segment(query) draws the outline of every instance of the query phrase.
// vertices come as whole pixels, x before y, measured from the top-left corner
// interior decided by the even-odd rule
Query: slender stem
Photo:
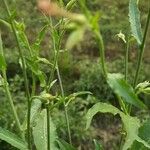
[[[125,114],[128,114],[128,112],[124,103],[120,96],[116,94],[116,96],[119,102],[119,104],[121,108]]]
[[[54,50],[54,54],[55,54],[53,67],[48,83],[48,92],[50,89],[50,84],[52,81],[54,77],[55,70],[56,70],[58,78],[61,91],[61,94],[64,99],[64,91],[61,78],[58,66],[58,62],[59,52],[61,40],[63,36],[63,33],[65,32],[63,29],[59,37],[58,38],[60,39],[55,39],[56,36],[53,34],[57,34],[54,32],[56,32],[54,28],[53,27],[51,17],[49,20],[51,28],[52,29],[54,30],[52,32],[51,30],[52,36],[52,38]],[[63,102],[65,113],[65,118],[67,126],[68,136],[70,144],[72,144],[71,137],[70,127],[68,113],[67,109],[65,105],[65,102]],[[63,18],[61,21],[61,24],[63,24]]]
[[[19,118],[15,109],[15,108],[12,98],[9,88],[8,82],[7,81],[6,70],[3,70],[2,72],[4,80],[4,89],[6,93],[7,97],[11,107],[12,111],[15,121],[20,133],[22,138],[24,138],[23,131],[22,133],[21,125],[19,119]]]
[[[17,34],[15,27],[15,23],[14,22],[11,18],[11,14],[8,6],[6,0],[3,0],[3,2],[5,6],[9,19],[10,17],[10,22],[15,38],[17,43],[19,54],[21,58],[23,74],[25,83],[25,87],[27,99],[28,104],[27,119],[27,131],[28,145],[28,149],[30,150],[31,148],[31,142],[30,127],[30,109],[31,105],[30,100],[30,95],[28,82],[26,68],[25,60],[23,54],[22,48],[21,48]]]
[[[69,143],[72,144],[72,142],[70,128],[69,120],[67,106],[66,108],[65,101],[63,101],[64,108],[65,112],[65,117],[67,125],[67,129],[68,133]],[[62,80],[60,74],[60,72],[57,64],[57,69],[56,69],[59,82],[61,91],[61,94],[64,99],[65,96],[63,87]]]
[[[49,103],[47,107],[46,106],[47,114],[47,149],[50,150],[51,149],[50,146],[50,116]]]
[[[125,79],[127,82],[128,74],[128,68],[129,54],[129,40],[127,40],[126,48],[125,59]]]
[[[140,46],[140,51],[138,59],[137,67],[135,76],[133,86],[135,89],[138,80],[139,74],[141,67],[143,56],[145,47],[146,37],[147,39],[148,30],[150,22],[150,6],[149,8],[149,12],[148,13],[146,25],[143,38],[142,44]]]

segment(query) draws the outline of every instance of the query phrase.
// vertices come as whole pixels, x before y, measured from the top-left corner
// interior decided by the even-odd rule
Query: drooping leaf
[[[0,35],[0,70],[2,70],[6,69],[6,64],[3,52],[3,45],[1,37],[1,32]]]
[[[61,139],[59,139],[55,142],[57,142],[60,150],[76,150],[73,146],[69,144],[65,141]]]
[[[5,141],[6,142],[10,144],[14,147],[20,150],[27,150],[27,145],[24,141],[14,134],[5,129],[4,129],[0,127],[0,139]]]
[[[37,126],[33,127],[33,136],[35,145],[37,149],[38,150],[47,150],[47,115],[46,110],[43,110],[39,115],[36,121],[36,125]],[[55,142],[57,137],[56,132],[56,130],[51,118],[50,119],[50,149],[55,150],[57,150],[57,148],[55,144]]]
[[[143,109],[143,108],[145,109],[147,108],[145,104],[143,102],[139,100],[132,87],[126,82],[121,74],[108,74],[108,79],[107,81],[110,86],[114,91],[117,94],[122,97],[124,101],[137,107]]]
[[[137,42],[140,46],[142,42],[142,33],[140,19],[140,12],[138,8],[138,1],[136,0],[130,0],[129,3],[129,19],[132,33],[134,37],[137,41]]]
[[[125,142],[123,146],[123,150],[129,150],[127,149],[131,147],[131,146],[135,140],[139,142],[144,144],[147,148],[150,148],[150,145],[147,145],[149,144],[138,136],[138,132],[140,125],[140,121],[139,119],[135,117],[131,117],[131,116],[125,114],[115,107],[109,104],[103,103],[100,103],[102,102],[96,104],[90,109],[89,110],[86,116],[87,120],[86,129],[89,128],[89,127],[91,123],[91,119],[92,121],[93,116],[99,112],[104,113],[110,113],[114,115],[119,114],[124,125],[125,131],[126,131],[126,135]]]
[[[103,148],[101,144],[96,140],[94,138],[93,142],[94,140],[95,150],[103,150]]]
[[[83,40],[84,33],[85,29],[82,27],[79,28],[72,32],[68,38],[66,45],[66,49],[70,50],[71,49],[82,40]]]

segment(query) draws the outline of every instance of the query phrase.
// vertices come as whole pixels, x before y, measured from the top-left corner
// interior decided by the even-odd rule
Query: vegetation
[[[150,4],[149,2],[141,2],[136,0],[108,2],[103,2],[103,0],[95,0],[91,1],[63,0],[56,1],[40,0],[36,3],[32,1],[16,1],[3,0],[0,9],[1,13],[0,18],[0,95],[1,99],[0,124],[0,146],[2,149],[55,150],[95,149],[96,150],[106,149],[125,150],[135,150],[139,149],[146,150],[150,149],[150,127],[149,108],[150,110],[149,96],[150,92],[148,51],[144,56],[145,50],[149,48]],[[123,21],[119,11],[122,7],[121,13],[127,14]],[[110,12],[106,9],[106,5],[109,6]],[[112,8],[117,5],[120,9]],[[139,9],[144,6],[146,9]]]

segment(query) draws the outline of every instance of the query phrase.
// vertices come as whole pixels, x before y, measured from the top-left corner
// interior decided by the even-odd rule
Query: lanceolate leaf
[[[139,45],[142,43],[142,33],[140,19],[140,13],[138,7],[138,1],[136,0],[130,0],[129,5],[129,19],[132,33],[134,37],[137,41]]]
[[[37,126],[33,127],[33,134],[34,142],[36,146],[37,150],[47,150],[47,117],[46,110],[43,110],[39,115],[36,121],[36,125]],[[53,123],[51,118],[50,121],[50,146],[51,148],[49,149],[56,150],[57,150],[57,147],[55,145],[55,141],[57,137],[54,124]]]
[[[86,128],[90,128],[89,127],[91,123],[91,119],[92,121],[93,116],[99,112],[104,113],[110,113],[114,115],[119,114],[121,118],[124,125],[124,127],[126,131],[126,137],[125,142],[123,146],[123,150],[128,150],[130,148],[134,141],[137,141],[144,144],[147,148],[150,148],[150,145],[147,145],[149,144],[138,136],[138,132],[140,125],[140,120],[135,117],[131,117],[131,116],[125,114],[115,107],[109,104],[103,103],[100,103],[102,102],[96,104],[90,109],[89,110],[86,116],[87,120],[87,123]]]
[[[12,133],[7,130],[0,127],[0,139],[5,141],[10,144],[14,147],[19,149],[20,150],[27,150],[27,144],[22,140],[14,134]]]
[[[145,109],[147,108],[143,102],[139,100],[134,91],[132,87],[126,82],[121,74],[108,74],[108,79],[107,81],[110,86],[114,91],[117,94],[122,97],[124,101],[128,103],[133,105],[142,109],[144,108]]]

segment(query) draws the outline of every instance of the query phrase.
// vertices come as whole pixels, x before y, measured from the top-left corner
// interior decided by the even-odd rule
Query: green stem
[[[8,99],[9,103],[11,107],[12,111],[15,121],[20,133],[22,138],[24,139],[24,136],[22,131],[21,126],[19,119],[19,118],[15,109],[15,108],[12,98],[9,88],[8,82],[7,81],[6,70],[3,70],[2,72],[4,80],[4,89]]]
[[[47,149],[50,150],[51,149],[50,146],[50,116],[49,103],[47,107],[46,106],[47,114]]]
[[[23,54],[22,48],[21,48],[17,34],[15,27],[15,23],[14,22],[11,18],[11,14],[8,6],[6,0],[3,0],[3,2],[5,6],[9,19],[10,17],[10,22],[15,38],[17,43],[19,54],[21,58],[23,74],[25,83],[25,87],[27,99],[28,105],[27,120],[27,131],[28,145],[28,149],[30,150],[31,148],[31,142],[30,127],[30,106],[31,108],[30,99],[30,95],[28,82],[26,68],[25,60]]]
[[[50,89],[50,84],[52,81],[54,77],[55,69],[57,72],[57,74],[58,78],[61,91],[61,94],[64,99],[64,91],[61,78],[60,75],[59,69],[57,64],[58,64],[59,51],[60,47],[61,40],[63,36],[64,31],[65,32],[63,29],[59,37],[59,39],[55,39],[56,36],[53,34],[57,34],[54,32],[56,32],[54,28],[53,27],[51,17],[49,20],[51,28],[52,29],[54,30],[50,32],[52,33],[52,38],[54,49],[54,53],[55,55],[54,60],[53,67],[48,83],[48,92]],[[70,127],[68,113],[66,106],[65,107],[65,102],[63,102],[65,113],[65,118],[67,126],[68,134],[68,136],[70,144],[72,144],[71,137]],[[63,18],[61,21],[61,24],[63,24]]]
[[[139,74],[141,67],[143,57],[145,46],[145,44],[147,36],[149,26],[150,20],[150,6],[149,8],[149,12],[148,13],[146,25],[143,38],[142,44],[140,46],[140,51],[138,59],[137,67],[135,76],[133,86],[135,89],[138,80]]]
[[[124,103],[120,96],[116,94],[116,96],[118,100],[120,106],[122,110],[125,114],[128,114],[128,112]]]
[[[65,101],[63,101],[64,108],[65,112],[65,118],[67,126],[68,136],[69,142],[72,146],[72,140],[71,136],[70,127],[69,121],[68,112],[67,108],[65,104]],[[63,87],[62,80],[60,74],[60,72],[58,67],[57,65],[57,70],[56,68],[58,78],[61,91],[61,94],[64,99],[65,96]]]
[[[125,79],[127,82],[128,74],[128,68],[129,54],[129,40],[127,40],[126,48],[125,59]]]

